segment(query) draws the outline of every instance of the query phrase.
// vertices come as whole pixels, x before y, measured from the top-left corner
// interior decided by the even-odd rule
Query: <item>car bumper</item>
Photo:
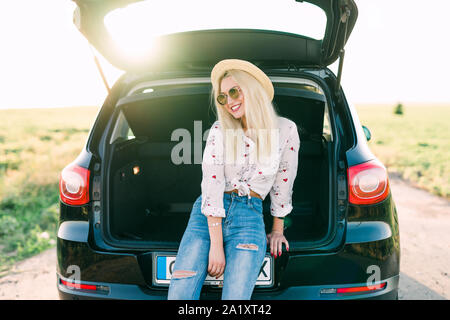
[[[332,300],[377,299],[392,300],[397,299],[399,275],[383,280],[387,284],[384,288],[375,292],[351,294],[323,293],[322,292],[331,288],[337,288],[361,286],[368,285],[364,283],[358,284],[349,284],[345,285],[341,284],[321,286],[302,286],[290,287],[280,291],[272,292],[254,292],[250,300]],[[109,289],[104,293],[89,292],[86,290],[68,287],[61,283],[62,280],[70,281],[57,274],[57,286],[60,299],[68,300],[97,299],[106,300],[110,299],[125,300],[167,300],[167,290],[153,290],[143,286],[135,285],[111,283],[87,282],[82,283],[97,286],[101,286]],[[199,300],[220,300],[221,296],[220,292],[202,292]]]
[[[276,299],[315,299],[319,300],[342,299],[393,299],[397,297],[399,278],[399,255],[398,234],[378,231],[370,232],[376,228],[387,228],[386,224],[362,224],[348,227],[347,241],[338,252],[315,254],[288,254],[279,258],[278,267],[283,267],[278,273],[277,288],[255,288],[252,298],[257,300]],[[91,247],[88,240],[89,223],[77,221],[63,224],[58,233],[57,244],[57,287],[61,299],[128,299],[161,300],[167,299],[167,287],[156,287],[152,285],[152,252],[137,254],[126,252],[98,251]],[[366,286],[370,280],[387,283],[383,289],[372,292],[346,294],[332,293],[336,288]],[[69,278],[80,279],[83,284],[96,286],[108,289],[96,291],[78,289],[63,284],[61,280],[68,282]],[[221,290],[205,287],[199,299],[214,300],[220,299]],[[376,278],[371,268],[378,267],[380,271]]]

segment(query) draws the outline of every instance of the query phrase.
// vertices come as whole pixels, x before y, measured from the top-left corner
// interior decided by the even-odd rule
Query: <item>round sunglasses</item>
[[[217,100],[219,104],[224,105],[227,103],[228,97],[229,94],[229,96],[233,99],[237,99],[240,95],[241,90],[239,87],[235,86],[236,87],[231,88],[228,92],[228,95],[227,94],[222,93],[218,95]]]

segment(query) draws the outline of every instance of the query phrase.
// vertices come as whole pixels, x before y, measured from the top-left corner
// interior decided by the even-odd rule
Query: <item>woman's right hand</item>
[[[218,278],[224,273],[225,267],[225,257],[223,245],[217,244],[219,245],[211,245],[210,248],[209,253],[208,274],[211,276]]]

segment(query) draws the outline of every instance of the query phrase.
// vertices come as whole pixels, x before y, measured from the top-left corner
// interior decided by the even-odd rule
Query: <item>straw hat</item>
[[[257,79],[261,84],[267,93],[271,102],[274,96],[274,90],[273,85],[271,81],[268,77],[263,71],[253,64],[247,61],[238,59],[226,59],[217,63],[213,68],[211,74],[211,81],[214,86],[218,81],[218,80],[227,70],[234,69],[242,70],[247,72]]]

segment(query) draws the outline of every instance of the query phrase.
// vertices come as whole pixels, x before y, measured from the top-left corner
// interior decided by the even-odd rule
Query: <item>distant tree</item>
[[[398,103],[395,108],[394,110],[394,114],[401,115],[403,115],[404,111],[403,113],[403,105],[400,103]]]

